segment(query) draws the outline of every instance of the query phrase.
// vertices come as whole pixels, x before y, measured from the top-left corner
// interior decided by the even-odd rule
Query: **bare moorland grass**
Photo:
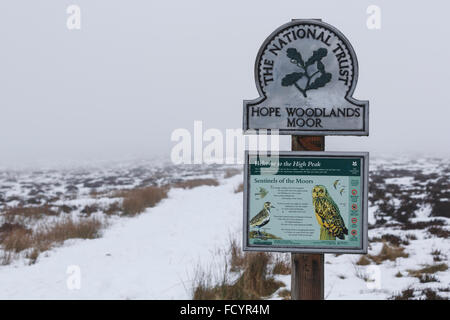
[[[242,183],[238,185],[239,186],[235,188],[234,192],[237,193],[243,192],[244,188],[243,183]]]
[[[271,295],[279,288],[285,285],[279,281],[276,281],[272,276],[268,276],[267,271],[267,266],[270,260],[270,255],[263,253],[248,253],[246,256],[246,262],[243,271],[237,280],[232,283],[228,283],[224,281],[216,285],[211,285],[211,283],[202,278],[196,280],[193,292],[193,300],[220,300],[224,299],[229,300],[239,300],[260,299]]]
[[[450,237],[450,231],[447,230],[441,227],[435,226],[434,227],[430,227],[427,231],[432,235],[442,238],[447,239]]]
[[[414,298],[414,289],[410,288],[409,288],[402,291],[401,292],[390,297],[389,300],[410,300]]]
[[[273,267],[272,274],[288,275],[291,274],[291,263],[287,256],[285,255],[277,255],[275,258],[275,262]]]
[[[194,300],[220,300],[224,299],[231,300],[237,300],[260,299],[272,295],[275,291],[284,286],[282,282],[275,280],[273,276],[268,273],[268,267],[273,258],[271,254],[263,252],[254,253],[242,252],[238,246],[236,241],[232,240],[230,244],[229,256],[230,264],[230,271],[239,273],[239,277],[234,282],[228,283],[226,274],[228,269],[225,267],[223,279],[219,284],[213,284],[211,280],[211,276],[203,273],[194,280],[194,284],[192,296]]]
[[[100,198],[105,197],[107,196],[109,192],[107,191],[98,191],[97,189],[93,188],[92,188],[89,193],[89,196],[92,198]]]
[[[11,258],[11,254],[16,254],[28,249],[29,251],[25,257],[29,258],[31,263],[35,262],[40,253],[48,250],[57,245],[62,244],[65,240],[72,239],[93,239],[100,236],[100,231],[104,226],[103,222],[95,218],[83,219],[76,221],[70,218],[65,218],[53,224],[43,224],[33,232],[32,230],[17,224],[14,225],[6,223],[0,227],[0,244],[5,252],[4,255]],[[4,258],[2,264],[10,263],[10,258],[5,262]]]
[[[219,182],[215,179],[209,178],[205,178],[201,179],[192,179],[183,181],[173,184],[173,187],[176,188],[190,189],[201,186],[218,186]]]
[[[95,204],[86,205],[81,211],[81,213],[85,215],[85,216],[89,216],[93,213],[98,212],[101,210],[100,206],[98,204],[94,203]]]
[[[35,219],[39,219],[45,216],[56,216],[60,213],[53,209],[48,205],[44,205],[42,206],[28,206],[30,207],[21,206],[6,208],[2,210],[5,221],[13,221],[17,217],[30,218]]]
[[[431,254],[433,257],[433,261],[436,262],[446,261],[447,259],[447,255],[444,254],[439,250],[436,249],[432,251]]]
[[[167,186],[158,187],[156,186],[150,186],[146,187],[120,191],[116,193],[116,196],[123,197],[122,208],[124,214],[126,215],[133,216],[143,212],[146,208],[153,207],[163,199],[167,198],[169,189]]]
[[[381,238],[377,241],[382,241],[383,245],[379,253],[375,255],[368,254],[364,255],[361,255],[359,259],[356,263],[356,265],[363,266],[369,265],[373,262],[377,264],[380,264],[387,260],[391,261],[395,261],[396,259],[401,257],[405,258],[410,257],[408,253],[404,252],[405,248],[395,245],[389,245],[386,241]],[[385,238],[395,243],[402,243],[399,237],[392,237],[389,235]]]
[[[245,295],[246,295],[250,298],[257,298],[270,296],[272,294],[280,287],[284,286],[284,284],[276,280],[271,276],[268,275],[267,271],[267,267],[271,259],[271,255],[264,252],[259,252],[257,253],[246,253],[246,260],[245,267],[241,276],[236,283],[239,286],[243,289]]]
[[[417,240],[417,236],[414,234],[408,233],[410,234],[406,234],[406,236],[405,236],[407,240]]]
[[[439,288],[438,291],[430,288],[425,288],[427,289],[422,290],[422,295],[424,296],[424,300],[447,300],[447,299],[443,297],[438,294]]]
[[[368,255],[361,255],[359,259],[356,263],[356,265],[364,266],[367,265],[371,264],[371,262],[367,256]]]
[[[387,260],[391,261],[395,261],[397,258],[401,258],[401,257],[405,258],[410,257],[408,253],[404,252],[404,248],[396,246],[390,246],[386,243],[383,243],[383,245],[380,251],[377,255],[367,255],[367,257],[377,264],[380,264]]]
[[[108,206],[109,207],[104,208],[103,212],[107,215],[119,215],[122,210],[122,206],[120,202],[116,201],[112,203]]]
[[[17,223],[12,223],[4,222],[0,227],[0,241],[3,241],[4,236],[9,233],[16,230],[19,230],[32,231],[21,224]]]
[[[428,264],[423,266],[422,268],[414,270],[407,270],[409,275],[420,279],[422,276],[427,274],[429,275],[434,274],[438,272],[442,272],[448,270],[448,265],[445,263],[438,263],[440,264],[436,264],[430,265]]]
[[[12,253],[8,251],[3,251],[0,256],[0,265],[4,265],[2,266],[8,265],[12,262],[13,258],[14,258]]]
[[[390,234],[384,234],[380,237],[376,237],[370,238],[370,242],[387,242],[392,245],[397,247],[401,245],[409,245],[410,243],[408,239],[403,239],[400,237],[396,235]]]
[[[410,230],[425,229],[429,227],[434,227],[443,226],[447,225],[445,221],[440,219],[434,219],[432,220],[424,221],[412,222],[408,221],[404,222],[401,226],[402,230]]]
[[[420,283],[421,283],[438,282],[440,282],[439,281],[436,276],[428,274],[424,274],[419,277],[418,276]]]
[[[59,215],[63,213],[68,214],[78,209],[78,206],[59,205],[51,206],[47,204],[43,205],[25,206],[23,204],[15,207],[3,208],[2,213],[5,222],[0,226],[0,245],[3,250],[3,254],[0,258],[0,264],[9,264],[20,253],[26,251],[24,255],[33,264],[41,252],[46,251],[68,239],[78,238],[85,239],[92,239],[100,236],[100,230],[105,224],[96,218],[90,218],[95,212],[103,212],[106,216],[120,214],[133,216],[142,212],[147,208],[156,206],[162,199],[167,198],[170,187],[176,187],[191,189],[202,185],[215,186],[220,185],[216,179],[191,179],[173,185],[140,187],[134,189],[120,190],[113,193],[99,193],[93,189],[90,196],[96,198],[104,196],[124,198],[120,201],[116,201],[106,206],[96,203],[83,206],[80,211],[82,218],[76,221]],[[59,216],[56,223],[49,224],[40,220],[47,216]],[[32,219],[34,225],[33,230],[26,227],[24,219]]]
[[[101,220],[95,218],[87,219],[83,219],[76,221],[70,218],[68,218],[57,222],[56,224],[50,225],[44,225],[33,237],[36,242],[46,247],[55,243],[60,244],[69,239],[92,239],[100,237],[100,229],[104,226]]]
[[[168,193],[171,187],[177,188],[190,189],[201,186],[218,186],[219,182],[215,179],[192,179],[179,182],[171,185],[157,186],[150,186],[118,191],[112,194],[113,197],[118,197],[123,198],[122,205],[118,202],[111,204],[104,212],[109,215],[118,213],[118,212],[122,211],[124,215],[133,216],[143,212],[147,208],[153,207],[162,200],[168,197]]]
[[[291,298],[291,291],[287,289],[283,289],[279,291],[278,294],[283,300],[290,300]]]
[[[2,246],[5,251],[10,251],[14,253],[18,253],[31,247],[33,243],[32,234],[31,230],[27,230],[24,228],[20,229],[18,228],[2,234]]]
[[[238,243],[235,239],[231,239],[230,242],[230,271],[235,272],[236,272],[242,269],[245,263],[245,256]]]
[[[67,213],[71,213],[71,212],[76,210],[77,208],[77,206],[73,206],[65,205],[66,204],[58,206],[59,213],[60,212]]]
[[[447,299],[443,297],[438,294],[440,292],[446,292],[448,288],[439,288],[436,290],[429,288],[424,289],[415,291],[413,288],[407,288],[399,293],[394,295],[389,298],[389,300],[418,300],[416,299],[425,300],[445,300]]]
[[[242,173],[242,170],[234,168],[230,168],[225,170],[224,177],[225,179],[230,178],[237,175]]]

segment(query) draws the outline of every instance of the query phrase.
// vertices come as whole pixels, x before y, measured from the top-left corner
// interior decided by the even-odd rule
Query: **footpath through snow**
[[[68,241],[65,246],[52,250],[46,258],[43,254],[36,264],[31,266],[8,266],[0,267],[0,299],[190,299],[192,282],[198,265],[207,266],[213,261],[224,257],[217,256],[217,249],[227,247],[230,236],[241,230],[242,224],[242,194],[233,192],[243,177],[239,175],[224,181],[217,187],[202,186],[190,190],[172,189],[169,194],[169,198],[139,216],[132,218],[118,218],[104,231],[102,239]],[[81,288],[77,290],[69,290],[67,284],[70,275],[66,273],[70,265],[79,266],[81,273]]]
[[[190,299],[193,279],[198,268],[215,271],[212,277],[220,278],[225,256],[224,249],[228,250],[230,237],[234,237],[240,240],[242,227],[242,193],[234,193],[235,188],[241,183],[243,176],[239,175],[222,181],[220,187],[202,186],[191,190],[171,189],[169,198],[135,218],[114,217],[112,225],[105,230],[102,238],[93,240],[72,240],[46,254],[42,254],[35,265],[27,266],[16,263],[8,266],[0,266],[0,299]],[[420,268],[427,264],[433,264],[435,256],[430,254],[431,250],[439,250],[447,261],[449,252],[448,242],[436,237],[431,237],[426,230],[403,231],[390,228],[370,229],[370,237],[380,237],[384,234],[396,235],[403,239],[408,234],[413,234],[418,238],[405,247],[405,252],[410,256],[384,261],[379,265],[356,265],[360,255],[326,255],[325,293],[326,299],[385,299],[411,286],[418,289],[447,287],[450,282],[450,273],[446,271],[436,274],[441,282],[420,283],[419,279],[408,275],[408,270]],[[69,291],[67,283],[71,276],[65,272],[73,264],[81,269],[81,289]],[[369,254],[378,254],[382,247],[382,242],[371,242]],[[364,280],[369,273],[376,275],[378,287]],[[276,277],[286,283],[286,289],[290,290],[290,275]],[[449,296],[444,292],[439,293],[443,296]],[[276,294],[270,298],[280,298]],[[422,221],[428,215],[423,214]],[[397,276],[400,271],[403,277]]]

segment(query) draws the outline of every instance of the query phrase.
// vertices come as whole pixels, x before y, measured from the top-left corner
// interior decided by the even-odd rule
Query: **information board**
[[[244,200],[244,250],[329,253],[367,253],[367,214],[368,152],[281,152],[276,156],[260,156],[256,153],[247,152],[245,167]]]

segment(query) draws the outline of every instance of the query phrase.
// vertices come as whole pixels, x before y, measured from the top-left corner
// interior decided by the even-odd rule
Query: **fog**
[[[370,101],[370,137],[326,137],[326,150],[367,150],[377,155],[397,154],[450,156],[450,138],[448,88],[450,46],[448,41],[449,29],[447,22],[450,6],[445,2],[413,1],[270,1],[262,0],[240,1],[216,1],[60,0],[7,0],[0,2],[0,38],[2,43],[0,53],[0,164],[141,157],[168,155],[175,143],[170,140],[173,129],[184,128],[192,131],[194,120],[203,120],[203,128],[242,128],[242,100],[258,97],[253,75],[254,61],[260,45],[273,30],[294,18],[319,18],[341,30],[353,45],[359,60],[359,78],[354,98]],[[81,30],[70,30],[66,27],[67,7],[76,3],[81,9]],[[373,3],[381,8],[381,30],[368,30],[366,8]],[[283,147],[288,149],[289,137],[283,137]]]

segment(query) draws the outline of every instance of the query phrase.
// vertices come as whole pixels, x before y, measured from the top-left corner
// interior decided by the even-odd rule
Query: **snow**
[[[24,264],[27,260],[21,259],[6,266],[0,266],[1,299],[190,299],[192,284],[198,270],[215,270],[220,276],[231,237],[241,241],[242,231],[242,193],[233,192],[242,181],[242,174],[228,179],[221,179],[219,186],[203,186],[189,190],[171,189],[168,198],[142,214],[132,218],[113,216],[109,218],[110,225],[105,229],[101,238],[92,240],[68,240],[64,245],[41,254],[35,264],[29,266]],[[434,262],[431,252],[439,249],[442,253],[442,262],[449,264],[450,243],[448,239],[433,237],[426,229],[402,230],[393,223],[369,230],[369,239],[390,234],[406,239],[407,234],[417,237],[404,247],[409,257],[366,266],[356,265],[360,255],[325,255],[325,298],[330,299],[385,299],[408,288],[448,288],[450,284],[450,271],[435,273],[440,282],[420,283],[418,279],[408,275],[408,270],[417,269]],[[0,190],[4,197],[27,197],[26,183],[42,186],[47,197],[59,191],[63,192],[68,185],[76,185],[79,190],[75,198],[61,198],[51,204],[77,206],[72,213],[75,217],[85,205],[97,204],[105,206],[119,199],[106,197],[93,199],[89,196],[90,188],[83,186],[86,181],[96,181],[102,177],[130,177],[130,182],[124,185],[105,182],[98,190],[108,191],[137,186],[155,173],[161,177],[155,182],[163,184],[184,177],[212,177],[220,179],[217,172],[210,173],[196,168],[165,171],[167,175],[162,174],[154,168],[143,177],[141,171],[126,166],[100,171],[50,172],[44,176],[32,173],[0,173],[3,180]],[[420,160],[407,166],[401,161],[371,161],[373,168],[420,170],[425,172],[442,174],[440,161],[433,166],[424,160]],[[425,221],[436,218],[430,217],[431,205],[425,204],[416,209],[410,222]],[[72,266],[79,266],[81,273],[81,289],[69,289],[67,282],[74,278],[67,270]],[[415,177],[406,176],[385,179],[385,184],[397,184],[405,191],[413,182]],[[380,200],[376,200],[369,208],[369,224],[376,223]],[[369,254],[376,255],[381,249],[383,243],[370,241]],[[383,197],[395,206],[400,206],[400,200],[390,192]],[[277,277],[287,285],[279,290],[290,289],[290,275]],[[425,198],[427,193],[410,193],[412,198]],[[443,228],[448,230],[450,218],[437,217],[447,223]],[[6,206],[14,206],[18,200],[5,201]],[[368,282],[364,277],[374,277],[378,281]],[[449,292],[439,292],[439,296],[450,297]],[[56,181],[61,181],[61,186],[49,186]],[[384,216],[385,220],[395,222],[391,216]],[[276,293],[268,299],[280,299]],[[399,271],[403,276],[395,277]]]
[[[422,207],[415,211],[416,217],[412,219],[412,222],[425,221],[427,221],[430,217],[431,210],[431,206],[427,205]]]
[[[410,186],[414,181],[414,177],[403,177],[399,178],[391,178],[385,179],[385,183],[388,184],[395,184],[405,186]]]
[[[409,246],[407,246],[405,252],[409,254],[409,258],[398,258],[394,261],[388,261],[378,265],[358,266],[355,262],[359,259],[359,255],[343,255],[336,257],[333,255],[325,255],[326,266],[325,283],[325,296],[329,299],[386,299],[393,295],[411,286],[417,289],[421,287],[418,279],[408,275],[408,270],[414,270],[419,269],[428,264],[433,264],[431,251],[437,249],[445,253],[449,253],[449,243],[434,238],[422,240],[418,236],[419,240],[413,240]],[[436,272],[440,282],[424,284],[422,287],[441,288],[449,287],[450,281],[450,272]],[[367,282],[357,277],[357,273],[364,274],[378,282]],[[371,252],[376,254],[381,250],[382,243],[374,243]],[[344,275],[346,279],[340,279],[338,275]],[[398,272],[402,273],[402,277],[395,276]],[[443,292],[438,294],[445,296]]]
[[[371,226],[371,224],[375,224],[376,222],[375,214],[378,208],[378,206],[373,206],[368,208],[368,222]]]
[[[190,299],[191,295],[190,288],[198,266],[205,267],[212,261],[217,250],[227,246],[230,235],[241,228],[242,220],[242,193],[234,194],[234,188],[241,182],[242,176],[236,176],[215,187],[200,187],[190,190],[172,189],[169,194],[169,198],[135,218],[118,218],[100,239],[67,241],[64,247],[57,248],[48,253],[48,257],[40,257],[38,263],[30,266],[5,266],[0,268],[0,299]],[[81,273],[81,288],[77,290],[69,290],[67,284],[71,277],[66,272],[70,265],[79,266]]]

